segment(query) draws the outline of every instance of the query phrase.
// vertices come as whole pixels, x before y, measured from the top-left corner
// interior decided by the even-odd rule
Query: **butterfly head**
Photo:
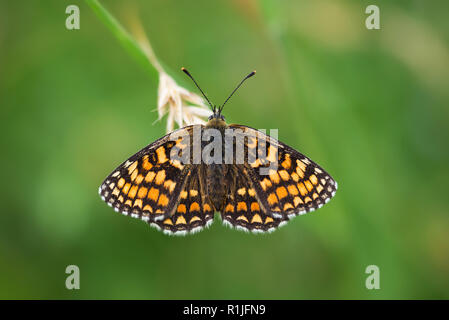
[[[208,119],[209,121],[214,120],[225,121],[225,118],[221,113],[222,108],[215,106],[214,105],[212,109],[213,113]]]
[[[236,91],[243,83],[246,80],[254,75],[255,75],[256,71],[253,71],[244,78],[239,84],[232,92],[221,106],[213,105],[194,79],[188,71],[187,71],[184,67],[180,69],[189,76],[193,81],[202,94],[209,104],[213,112],[213,113],[208,119],[208,125],[211,124],[215,124],[219,126],[221,125],[225,125],[225,119],[223,115],[221,113],[223,109],[224,106],[231,97]]]
[[[213,107],[213,113],[208,119],[208,123],[207,121],[206,127],[219,128],[226,127],[226,123],[225,118],[221,113],[221,110],[215,107],[214,109]]]

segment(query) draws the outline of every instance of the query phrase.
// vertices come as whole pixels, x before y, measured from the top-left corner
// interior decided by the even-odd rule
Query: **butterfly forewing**
[[[103,200],[117,211],[127,215],[147,221],[155,221],[162,220],[173,214],[180,199],[182,190],[184,190],[186,179],[190,172],[191,167],[170,159],[170,155],[173,148],[179,148],[180,143],[171,139],[172,135],[167,135],[146,147],[131,157],[123,163],[108,176],[100,187],[99,192]],[[193,127],[186,127],[177,131],[184,131],[188,135]]]

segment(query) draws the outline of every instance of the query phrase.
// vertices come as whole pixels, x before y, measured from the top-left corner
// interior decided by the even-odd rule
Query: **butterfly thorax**
[[[227,125],[225,121],[221,118],[217,116],[214,116],[210,118],[210,120],[205,124],[206,128],[212,128],[220,130],[223,130],[227,128]]]

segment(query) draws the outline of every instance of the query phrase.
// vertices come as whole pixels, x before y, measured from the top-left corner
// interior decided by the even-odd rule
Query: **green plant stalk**
[[[148,73],[151,79],[157,83],[159,78],[158,70],[153,66],[148,57],[138,44],[133,38],[113,16],[109,13],[107,9],[100,4],[97,0],[85,0],[97,16],[115,36],[121,44],[127,51]]]

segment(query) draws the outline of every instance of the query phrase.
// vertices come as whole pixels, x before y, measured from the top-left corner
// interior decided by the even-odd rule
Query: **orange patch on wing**
[[[166,180],[164,183],[164,187],[167,189],[171,192],[173,192],[174,189],[176,185],[176,183],[171,180]]]
[[[277,160],[277,151],[278,151],[277,147],[274,147],[270,145],[268,149],[267,161],[268,160],[270,162],[276,162]]]
[[[265,224],[267,224],[275,221],[274,220],[272,217],[267,216],[265,222]]]
[[[183,204],[179,204],[178,209],[177,207],[177,212],[182,213],[186,213],[186,206]]]
[[[125,203],[125,205],[130,206],[131,208],[132,202],[132,201],[128,199]]]
[[[296,161],[297,163],[297,170],[298,172],[298,168],[303,172],[305,172],[306,168],[306,166],[302,161],[298,160]]]
[[[283,185],[282,187],[278,187],[276,190],[276,194],[277,194],[279,199],[281,199],[285,198],[288,194],[288,193],[285,187]]]
[[[253,188],[249,188],[251,189],[248,189],[248,194],[253,197],[255,196],[255,190]]]
[[[117,184],[118,187],[121,188],[123,187],[125,183],[125,179],[124,178],[120,178]]]
[[[300,204],[303,204],[303,202],[301,198],[297,196],[298,197],[296,197],[293,199],[295,207],[296,207]]]
[[[159,185],[163,183],[165,179],[165,170],[160,170],[157,174],[155,178],[155,183]]]
[[[251,222],[252,223],[262,223],[262,220],[260,215],[259,214],[255,214],[252,219]]]
[[[239,195],[244,196],[246,193],[246,188],[241,188],[237,190],[237,192]]]
[[[209,204],[207,204],[207,203],[203,205],[203,210],[207,212],[211,212],[212,210],[212,209]]]
[[[311,182],[309,180],[305,180],[307,181],[304,181],[304,183],[309,192],[313,190],[313,186]]]
[[[266,178],[264,178],[260,183],[263,190],[266,191],[266,189],[272,186],[272,184],[270,180]]]
[[[133,185],[130,190],[128,196],[130,198],[134,198],[137,192],[138,188],[138,186],[137,185]]]
[[[289,169],[291,167],[291,163],[290,156],[291,155],[287,154],[285,155],[285,159],[281,164],[285,169]]]
[[[122,190],[123,195],[124,194],[127,194],[131,186],[131,185],[130,183],[126,183]]]
[[[135,161],[128,167],[128,174],[131,174],[136,168],[138,163],[139,162]]]
[[[186,199],[188,194],[187,191],[182,191],[181,193],[181,197],[182,199]]]
[[[225,212],[234,212],[234,206],[230,204],[228,204],[225,209]]]
[[[278,173],[277,172],[273,170],[273,171],[269,176],[272,182],[276,184],[278,184],[280,182],[280,178]]]
[[[302,196],[306,195],[308,192],[306,188],[303,183],[298,183],[297,186]]]
[[[270,205],[276,204],[278,201],[278,200],[275,194],[273,193],[272,193],[268,196],[267,200]]]
[[[177,219],[175,224],[177,225],[180,224],[187,224],[186,220],[185,220],[184,216],[179,216]]]
[[[300,181],[299,180],[299,177],[297,173],[293,172],[291,175],[292,179],[296,182]]]
[[[142,182],[144,178],[143,175],[140,174],[136,177],[135,182],[137,184],[141,184],[141,182]]]
[[[190,192],[190,196],[192,197],[196,197],[198,195],[198,191],[196,190],[192,189],[188,192]]]
[[[142,200],[140,199],[136,199],[134,202],[133,207],[137,207],[136,206],[140,208],[141,210],[142,208]]]
[[[309,197],[306,197],[304,201],[306,203],[310,202],[313,200]]]
[[[164,163],[169,160],[166,158],[165,147],[161,146],[156,151],[158,159],[158,163],[160,164]]]
[[[132,172],[131,177],[131,178],[132,183],[136,178],[138,174],[138,170],[136,169]]]
[[[151,183],[156,175],[153,171],[149,171],[146,176],[145,178],[145,182]]]
[[[313,199],[314,200],[319,197],[317,193],[313,193],[312,197]]]
[[[317,192],[320,193],[321,193],[322,189],[323,191],[323,186],[322,185],[318,185],[316,188]]]
[[[171,165],[180,170],[182,170],[184,167],[179,160],[173,160],[172,162],[171,160]]]
[[[118,202],[119,200],[122,204],[124,200],[122,195],[120,195],[118,199]]]
[[[284,181],[288,181],[290,177],[288,172],[285,170],[281,170],[280,169],[279,174]]]
[[[164,220],[163,223],[169,225],[173,225],[173,223],[171,219],[169,218],[168,218]]]
[[[296,195],[298,194],[298,190],[296,186],[294,185],[289,185],[287,188],[289,193],[292,195]]]
[[[164,207],[168,205],[169,200],[164,194],[160,194],[158,202],[158,205],[160,205]]]
[[[192,223],[196,221],[201,221],[201,220],[198,216],[194,216],[190,219],[189,223]]]
[[[238,202],[237,207],[237,211],[247,211],[247,206],[245,202]]]
[[[142,167],[144,170],[149,171],[153,166],[149,160],[147,159],[149,158],[148,155],[145,155],[143,158]]]
[[[140,188],[137,194],[138,198],[145,198],[147,194],[148,190],[146,187],[140,187]]]
[[[154,201],[157,201],[159,194],[159,190],[153,187],[152,187],[148,193],[148,198]]]
[[[143,209],[145,211],[149,211],[151,214],[153,211],[153,210],[151,206],[149,205],[145,205]]]
[[[251,205],[251,211],[260,211],[260,208],[258,203],[256,202],[252,202]]]
[[[114,188],[113,192],[112,190],[112,195],[118,196],[120,192],[121,191],[117,188]]]
[[[292,209],[294,208],[292,204],[290,203],[286,203],[284,206],[283,211],[287,211],[288,209]]]
[[[189,211],[192,212],[198,212],[200,211],[200,207],[198,203],[197,202],[193,202],[190,206],[190,207]]]
[[[309,178],[309,179],[315,186],[318,182],[318,179],[317,178],[313,173]]]

